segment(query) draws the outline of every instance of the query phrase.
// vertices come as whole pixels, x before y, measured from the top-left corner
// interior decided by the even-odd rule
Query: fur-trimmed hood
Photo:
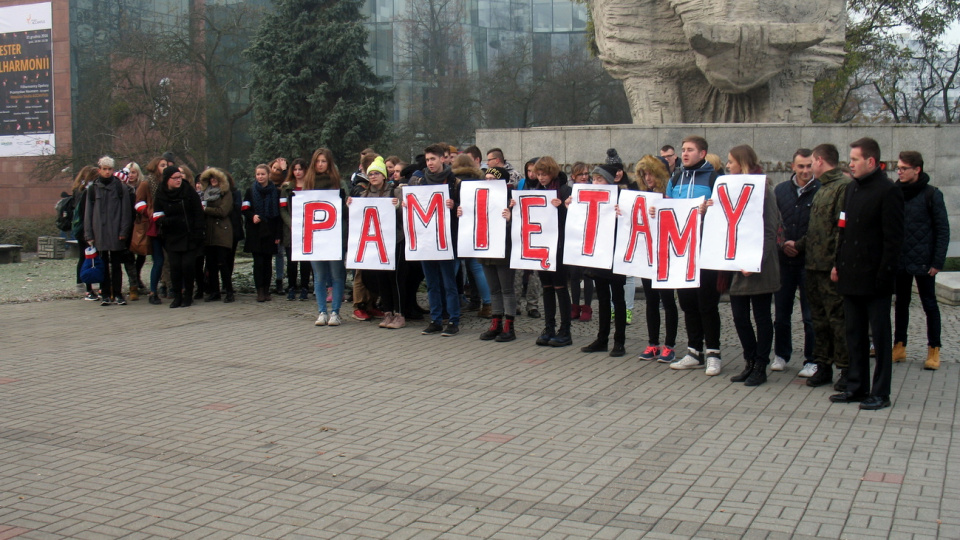
[[[215,177],[218,179],[218,187],[223,191],[231,191],[232,187],[226,172],[218,168],[211,167],[202,172],[199,179],[202,189],[206,190],[210,185],[210,178]]]

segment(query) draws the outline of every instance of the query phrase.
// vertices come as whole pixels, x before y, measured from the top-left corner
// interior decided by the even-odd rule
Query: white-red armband
[[[135,204],[135,211],[140,212],[145,212],[147,207],[147,203],[144,201],[140,201]]]
[[[846,217],[845,212],[840,212],[839,218],[838,221],[838,227],[841,228],[845,228],[846,221]]]
[[[248,210],[251,206],[250,202],[248,201],[243,201],[242,204],[241,209],[245,211],[246,210]]]
[[[288,205],[288,198],[280,198],[279,201],[279,206],[282,207],[287,207]]]
[[[161,211],[162,212],[154,212],[152,216],[152,220],[155,221],[159,220],[161,217],[165,216],[165,213]]]

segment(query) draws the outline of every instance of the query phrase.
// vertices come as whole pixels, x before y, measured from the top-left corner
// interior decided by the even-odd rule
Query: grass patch
[[[0,244],[17,244],[23,246],[22,250],[26,252],[37,252],[37,237],[42,236],[59,236],[60,232],[56,227],[54,215],[49,217],[9,218],[0,219]]]
[[[943,271],[948,271],[952,272],[956,271],[960,271],[960,257],[948,257],[946,259]]]

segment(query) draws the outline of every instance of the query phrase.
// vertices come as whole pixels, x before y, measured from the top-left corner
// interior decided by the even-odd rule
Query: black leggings
[[[309,261],[296,261],[292,260],[292,248],[286,247],[286,256],[287,260],[286,267],[288,286],[291,289],[307,289],[312,275],[312,267]],[[300,277],[299,286],[297,284],[297,272],[299,268]]]
[[[569,274],[570,293],[572,298],[573,305],[580,305],[581,293],[580,281],[583,280],[584,283],[582,288],[584,301],[582,305],[590,306],[594,295],[594,283],[593,279],[584,276],[584,271],[583,267],[571,267]]]
[[[615,316],[614,343],[622,345],[625,341],[626,313],[624,290],[625,276],[616,274],[610,274],[595,277],[596,292],[599,305],[598,320],[599,325],[598,334],[598,341],[607,342],[610,331],[611,315],[610,310],[605,308],[612,302]]]
[[[653,289],[651,280],[641,278],[642,286],[644,291],[646,307],[646,316],[648,335],[648,341],[650,345],[660,345],[659,337],[661,322],[660,306],[662,302],[666,326],[664,344],[671,349],[675,347],[678,328],[678,310],[675,302],[673,289]]]
[[[220,289],[221,279],[224,289],[228,292],[233,292],[232,277],[232,251],[230,247],[214,246],[204,246],[205,262],[206,266],[205,271],[207,281],[205,289],[208,294],[215,295],[219,293]]]

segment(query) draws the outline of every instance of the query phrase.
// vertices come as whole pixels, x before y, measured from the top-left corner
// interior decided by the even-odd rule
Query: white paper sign
[[[663,288],[674,289],[699,287],[700,281],[700,268],[698,264],[700,239],[700,224],[699,205],[704,201],[703,196],[695,199],[663,199],[657,202],[656,211],[657,230],[655,252],[657,258],[656,271],[652,284],[653,288]]]
[[[712,196],[713,204],[705,213],[700,264],[702,268],[719,270],[759,272],[761,267],[764,237],[763,212],[766,181],[766,175],[725,175],[717,178]]]
[[[396,269],[396,211],[391,198],[364,198],[354,197],[349,208],[349,233],[346,258],[346,269],[392,270]]]
[[[611,269],[613,264],[615,236],[617,195],[618,189],[617,185],[574,184],[572,188],[571,203],[567,209],[563,263],[584,267]]]
[[[617,221],[617,239],[613,262],[613,272],[622,275],[654,279],[656,266],[656,239],[657,235],[656,220],[650,217],[648,209],[659,205],[662,195],[657,193],[628,190],[621,190],[619,197],[620,216]]]
[[[460,183],[460,194],[462,213],[459,222],[457,250],[458,256],[469,258],[504,258],[506,251],[506,233],[507,221],[501,216],[508,203],[506,182],[502,180],[492,180],[490,181],[466,181]]]
[[[404,206],[403,211],[403,224],[405,235],[405,259],[409,261],[454,260],[454,249],[451,231],[450,214],[445,202],[449,198],[449,190],[446,184],[441,185],[413,186],[405,186],[402,193]]]
[[[512,210],[511,227],[512,243],[510,267],[514,269],[546,271],[556,271],[559,222],[558,210],[549,202],[557,197],[556,190],[517,190],[512,193],[515,203]]]
[[[292,224],[291,231],[291,258],[295,261],[322,261],[343,259],[342,232],[341,199],[338,190],[311,190],[297,192],[291,211]]]

